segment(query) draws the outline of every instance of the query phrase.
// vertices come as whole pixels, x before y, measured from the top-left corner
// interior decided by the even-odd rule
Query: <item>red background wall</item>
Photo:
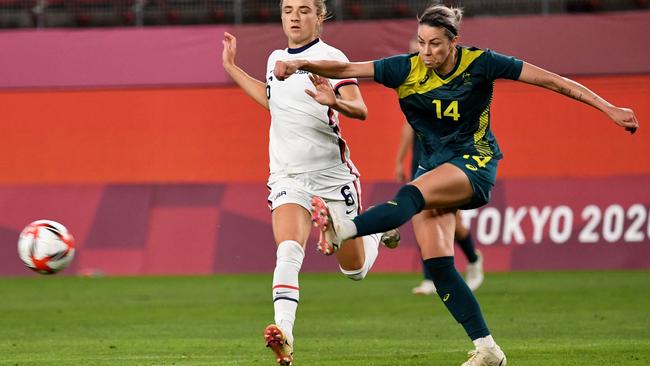
[[[84,91],[40,91],[0,92],[0,108],[5,127],[0,137],[0,183],[159,182],[209,182],[264,181],[267,177],[267,146],[269,119],[268,113],[249,99],[236,87],[214,88],[124,89]],[[501,178],[535,176],[603,176],[621,174],[650,174],[650,136],[642,127],[634,137],[622,131],[597,110],[542,89],[519,83],[503,81],[497,83],[492,112],[493,127],[506,156],[499,170]],[[373,83],[364,83],[361,88],[370,113],[366,122],[344,119],[342,123],[343,134],[351,145],[352,155],[365,180],[392,180],[392,164],[403,119],[393,91]],[[650,121],[650,76],[622,76],[618,77],[581,77],[576,79],[615,104],[633,107],[640,121]]]

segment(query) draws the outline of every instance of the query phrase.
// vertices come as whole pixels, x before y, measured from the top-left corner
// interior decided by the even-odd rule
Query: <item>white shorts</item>
[[[272,210],[284,204],[297,204],[311,212],[311,197],[316,196],[323,198],[331,209],[336,210],[339,215],[351,218],[357,217],[361,210],[361,189],[358,177],[352,173],[346,165],[341,165],[329,169],[296,174],[273,173],[269,178],[267,186],[270,191],[268,202]]]

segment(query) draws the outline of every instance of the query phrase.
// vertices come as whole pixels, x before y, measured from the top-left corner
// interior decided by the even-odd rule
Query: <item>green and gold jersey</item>
[[[388,87],[395,89],[398,95],[401,108],[407,120],[413,128],[422,146],[422,153],[419,164],[426,169],[431,169],[457,156],[466,154],[500,159],[502,155],[495,138],[490,129],[490,105],[492,98],[494,80],[501,78],[518,80],[524,62],[515,58],[502,55],[490,50],[457,46],[458,56],[456,65],[449,74],[442,76],[425,66],[418,54],[398,55],[374,61],[374,80]]]

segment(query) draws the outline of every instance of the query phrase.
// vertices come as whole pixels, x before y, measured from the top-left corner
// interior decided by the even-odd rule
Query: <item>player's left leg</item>
[[[358,281],[363,280],[374,264],[378,255],[378,247],[381,244],[388,248],[393,249],[397,247],[400,239],[398,230],[396,229],[380,234],[373,234],[362,237],[349,240],[345,245],[343,245],[341,250],[336,252],[337,258],[341,272],[347,277],[353,280]]]
[[[340,250],[336,251],[336,256],[342,273],[349,278],[356,281],[362,280],[371,269],[378,255],[378,248],[381,243],[390,248],[396,248],[399,242],[399,233],[396,229],[387,233],[366,235],[365,236],[347,240]],[[357,191],[358,184],[344,186],[350,188],[346,190],[346,200],[335,200],[325,204],[328,209],[336,213],[336,215],[350,219],[354,218],[359,210],[359,205],[360,195]],[[352,200],[350,196],[357,198]],[[321,231],[321,237],[325,234]]]
[[[380,243],[390,248],[396,247],[399,242],[399,234],[396,230],[389,233],[372,234],[348,240],[344,248],[339,251],[340,243],[333,244],[331,238],[332,231],[326,229],[330,226],[329,211],[333,215],[350,220],[357,216],[361,209],[361,185],[358,177],[347,168],[343,167],[336,167],[331,169],[308,174],[312,196],[312,203],[317,200],[324,208],[329,213],[320,220],[314,220],[314,225],[320,228],[319,233],[318,250],[327,255],[336,254],[340,267],[341,272],[349,278],[356,281],[361,280],[366,276],[378,256],[378,247]]]
[[[453,239],[455,224],[455,210],[437,208],[422,212],[413,219],[414,230],[426,265],[433,277],[439,296],[452,315],[463,327],[476,347],[472,352],[479,356],[472,356],[464,366],[495,365],[505,365],[505,356],[491,336],[476,298],[454,266],[453,247]],[[468,168],[465,163],[453,164],[446,164],[424,174],[414,182],[421,190],[428,207],[432,206],[440,192],[446,192],[452,197],[466,197],[464,208],[478,207],[489,200],[489,193],[493,185],[496,168],[496,161],[490,165],[488,160],[480,172],[476,167]],[[436,187],[440,178],[453,183],[442,187]],[[440,172],[446,173],[442,178]],[[462,169],[467,168],[469,173]]]
[[[491,365],[505,365],[506,360],[504,354],[496,344],[489,331],[476,298],[454,266],[453,247],[453,236],[455,221],[455,212],[450,210],[426,210],[413,217],[413,223],[417,241],[420,246],[425,265],[432,275],[439,296],[456,321],[462,326],[476,347],[472,352],[472,358],[462,365],[468,366]]]
[[[341,272],[347,277],[355,281],[360,281],[365,277],[374,263],[378,255],[378,247],[381,239],[379,233],[348,240],[344,244],[340,250],[336,252],[336,257],[338,261]]]

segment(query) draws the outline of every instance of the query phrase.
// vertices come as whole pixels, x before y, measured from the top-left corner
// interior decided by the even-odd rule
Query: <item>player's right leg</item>
[[[264,335],[266,344],[275,354],[277,362],[281,365],[290,365],[293,358],[293,328],[296,317],[296,313],[300,298],[299,293],[299,274],[305,254],[304,247],[311,228],[310,217],[305,208],[297,204],[288,203],[278,206],[273,210],[272,217],[273,233],[277,244],[276,261],[273,277],[272,293],[275,317],[275,324],[269,325],[265,330]]]
[[[264,338],[266,346],[274,352],[278,364],[282,366],[288,366],[292,365],[293,359],[293,348],[285,334],[276,324],[269,324],[264,331]]]

